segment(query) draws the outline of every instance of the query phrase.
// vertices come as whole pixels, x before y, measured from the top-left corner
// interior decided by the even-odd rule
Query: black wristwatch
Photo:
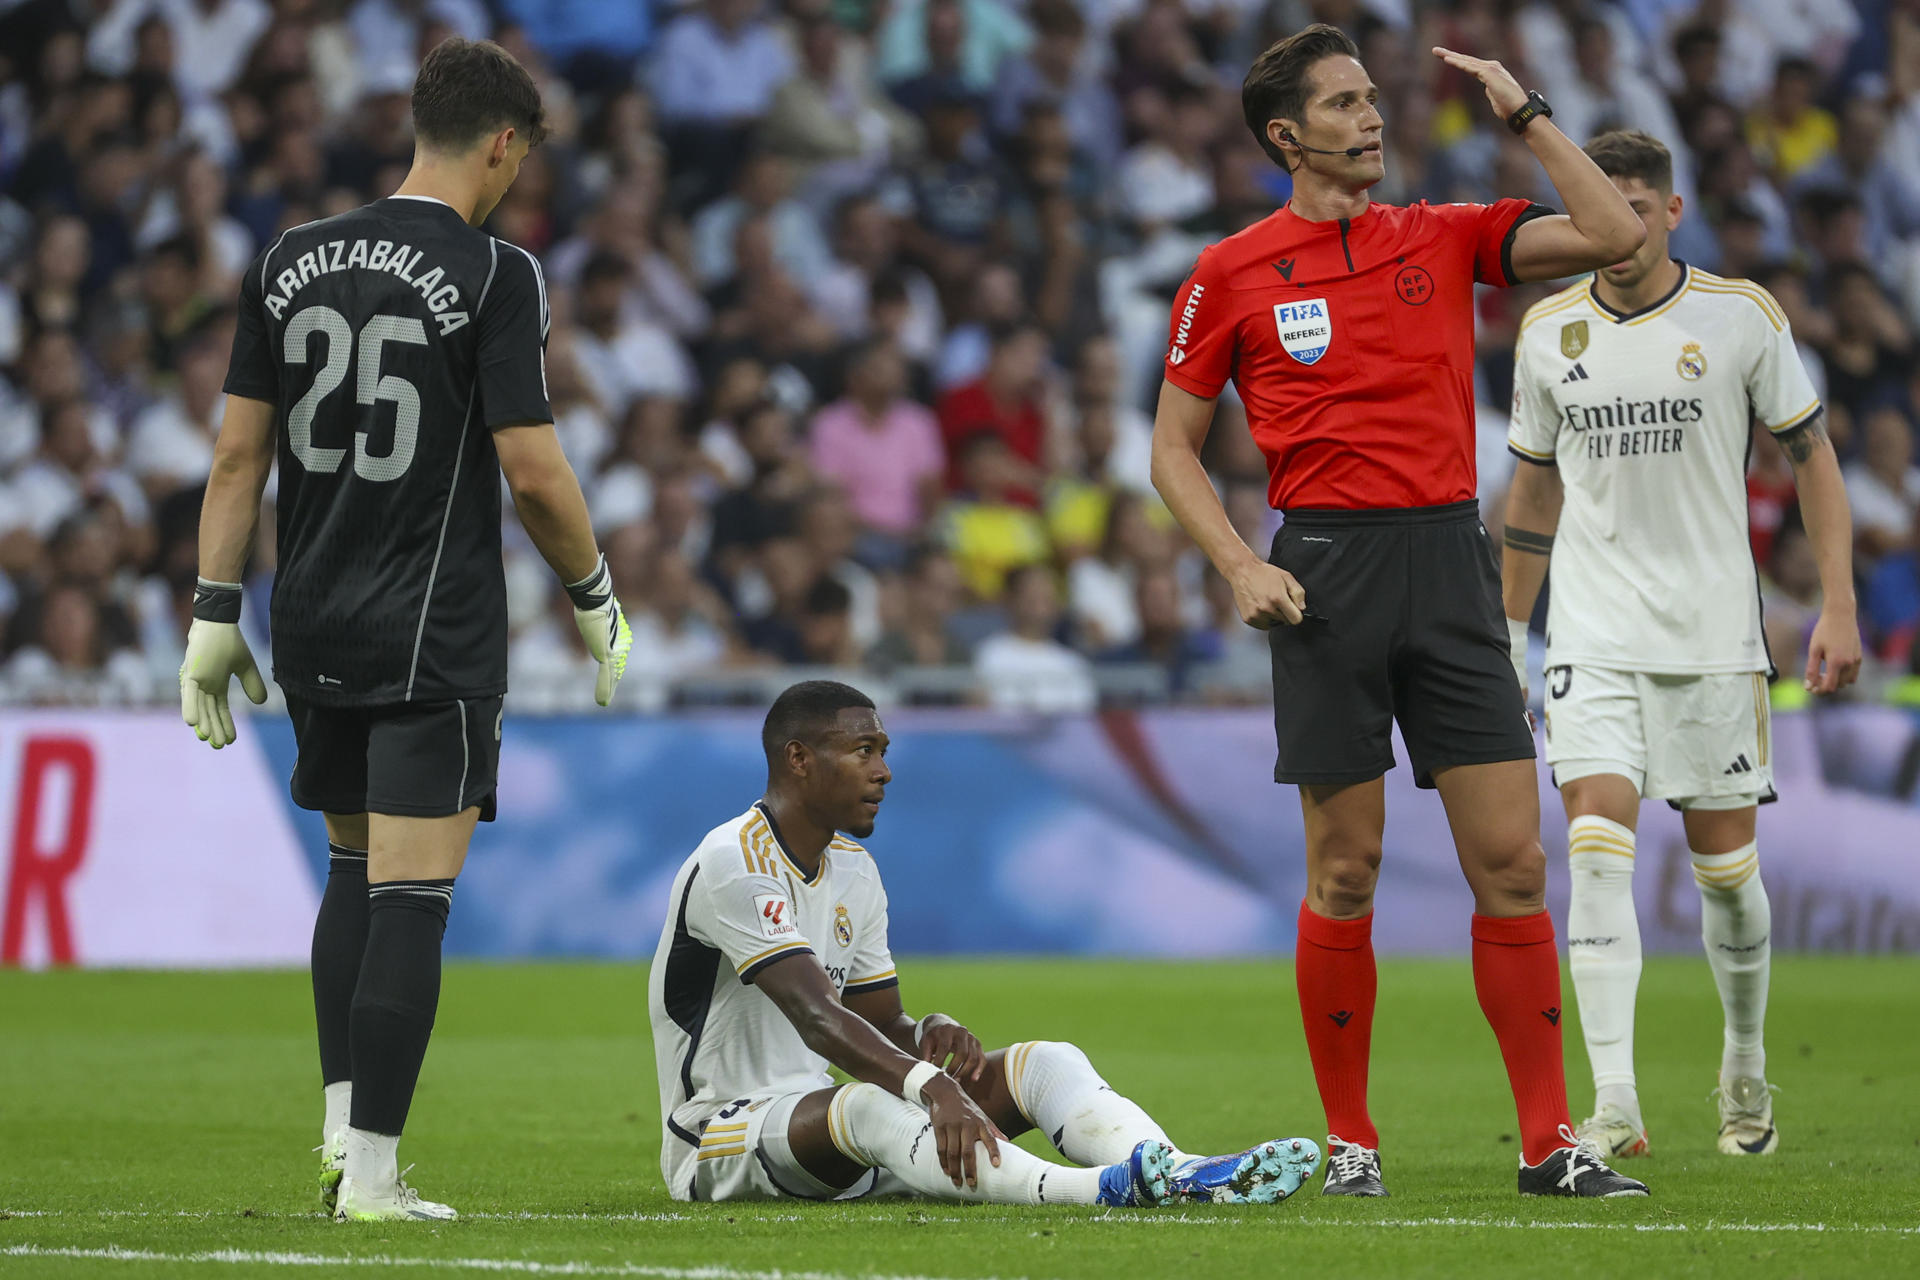
[[[1533,90],[1528,93],[1526,103],[1509,116],[1507,122],[1508,126],[1516,135],[1523,134],[1531,122],[1538,117],[1552,118],[1553,110],[1539,91]]]

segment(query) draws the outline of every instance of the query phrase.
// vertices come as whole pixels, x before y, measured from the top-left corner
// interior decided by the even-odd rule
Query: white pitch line
[[[0,1257],[66,1258],[126,1262],[249,1265],[320,1268],[357,1267],[405,1267],[441,1270],[468,1270],[544,1276],[632,1277],[653,1280],[939,1280],[943,1278],[885,1273],[853,1273],[775,1270],[749,1270],[718,1266],[685,1268],[640,1264],[609,1264],[571,1261],[554,1263],[508,1258],[428,1258],[387,1255],[336,1255],[274,1251],[219,1250],[186,1253],[116,1248],[45,1247],[28,1244],[0,1248]]]
[[[1920,1227],[1854,1223],[1721,1221],[1710,1219],[1696,1223],[1653,1222],[1559,1221],[1505,1217],[1438,1216],[1362,1219],[1325,1218],[1303,1214],[1284,1218],[1287,1228],[1468,1228],[1535,1231],[1547,1230],[1614,1231],[1649,1233],[1779,1233],[1920,1235]],[[1181,1211],[1109,1211],[1079,1215],[1062,1215],[1048,1220],[1049,1227],[1119,1225],[1226,1229],[1271,1226],[1280,1220],[1272,1213],[1195,1216]],[[0,1218],[52,1220],[137,1219],[320,1221],[320,1212],[241,1212],[230,1210],[0,1210]],[[525,1212],[463,1213],[460,1220],[515,1222],[711,1222],[713,1213],[647,1212]],[[749,1223],[813,1221],[902,1223],[908,1220],[891,1214],[833,1212],[829,1210],[761,1212],[747,1203],[727,1207]],[[913,1225],[1001,1222],[983,1209],[964,1214],[933,1215],[921,1212],[912,1219]]]

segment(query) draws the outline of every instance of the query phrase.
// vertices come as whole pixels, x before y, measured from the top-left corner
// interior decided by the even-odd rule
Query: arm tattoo
[[[1818,409],[1808,420],[1788,430],[1779,433],[1774,437],[1796,467],[1806,463],[1822,442],[1829,438],[1824,423],[1824,409]]]
[[[1504,545],[1519,552],[1544,556],[1550,556],[1554,536],[1507,526],[1504,535]]]

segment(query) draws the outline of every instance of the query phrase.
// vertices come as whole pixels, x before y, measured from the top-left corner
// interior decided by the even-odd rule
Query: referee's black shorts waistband
[[[1470,499],[1442,505],[1400,508],[1296,509],[1283,511],[1285,525],[1298,528],[1363,527],[1426,525],[1444,525],[1478,521],[1480,517],[1478,500]]]

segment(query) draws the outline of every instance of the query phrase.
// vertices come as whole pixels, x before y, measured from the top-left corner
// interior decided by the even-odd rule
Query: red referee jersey
[[[1286,208],[1203,252],[1174,306],[1165,378],[1190,393],[1212,399],[1231,377],[1245,403],[1252,434],[1269,462],[1269,501],[1275,508],[1395,508],[1438,505],[1476,497],[1473,284],[1512,285],[1512,241],[1519,224],[1551,210],[1513,198],[1490,206],[1466,204],[1371,205],[1358,219],[1322,222],[1305,221]]]

